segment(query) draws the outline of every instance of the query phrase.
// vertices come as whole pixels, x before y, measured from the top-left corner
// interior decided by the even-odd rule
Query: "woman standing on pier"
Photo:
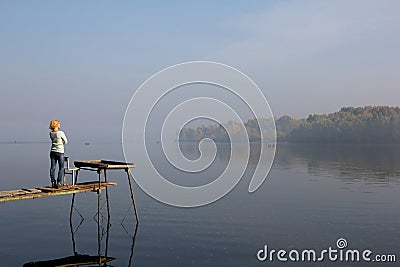
[[[64,168],[64,146],[67,142],[66,136],[63,131],[59,131],[60,125],[60,121],[56,120],[51,120],[49,127],[52,131],[49,133],[52,144],[50,154],[51,167],[50,168],[50,175],[52,187],[57,188],[63,184]],[[58,161],[59,168],[57,180],[56,182],[55,178],[55,169]]]

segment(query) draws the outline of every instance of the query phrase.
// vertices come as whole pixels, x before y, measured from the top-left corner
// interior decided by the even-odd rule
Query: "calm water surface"
[[[247,189],[259,152],[257,145],[253,145],[250,162],[244,178],[227,196],[212,204],[204,207],[187,209],[168,206],[158,202],[148,196],[135,185],[135,192],[141,221],[133,244],[134,225],[125,172],[110,172],[109,179],[118,183],[116,187],[110,188],[111,212],[111,228],[109,234],[108,255],[118,259],[108,266],[128,266],[131,259],[131,266],[398,266],[400,259],[400,215],[399,211],[400,195],[400,147],[377,145],[339,146],[315,146],[282,144],[278,146],[274,165],[266,181],[259,190],[252,194],[247,193]],[[28,262],[60,258],[73,255],[72,237],[69,226],[69,214],[71,195],[30,200],[14,201],[0,204],[0,266],[20,266]],[[1,191],[49,184],[48,173],[48,144],[0,144]],[[337,238],[346,238],[349,248],[362,250],[369,249],[376,253],[397,255],[397,263],[344,263],[337,262],[299,263],[259,262],[255,253],[266,245],[272,249],[314,249],[318,251],[331,247],[335,248]],[[76,207],[85,219],[74,235],[77,253],[97,255],[97,224],[93,218],[97,210],[97,196],[93,193],[77,194]],[[159,170],[172,181],[185,185],[195,185],[208,183],[222,172],[229,159],[229,145],[218,145],[218,156],[210,169],[194,177],[179,172],[166,164],[156,144],[153,150],[154,161]],[[74,159],[104,159],[123,160],[121,144],[72,144],[67,147],[67,153]],[[182,151],[190,158],[194,158],[199,154],[195,144],[183,144]],[[96,176],[89,172],[80,172],[80,181],[96,180]],[[129,217],[123,228],[120,223],[128,211]],[[79,223],[79,216],[74,212],[73,222],[76,227]],[[101,240],[104,251],[106,235]],[[102,204],[106,195],[102,194]],[[244,160],[239,157],[231,160]]]

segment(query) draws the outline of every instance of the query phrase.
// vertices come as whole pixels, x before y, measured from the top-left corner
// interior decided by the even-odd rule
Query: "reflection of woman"
[[[50,175],[52,187],[57,188],[62,185],[63,181],[64,169],[64,146],[67,142],[67,139],[63,131],[59,131],[60,125],[60,121],[56,120],[51,120],[49,127],[52,131],[49,133],[52,144],[50,154],[51,167],[50,168]],[[55,169],[58,161],[59,168],[57,182],[55,179]]]

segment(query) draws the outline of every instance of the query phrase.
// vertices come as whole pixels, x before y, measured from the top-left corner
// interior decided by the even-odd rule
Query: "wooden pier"
[[[114,182],[101,182],[100,187],[98,181],[94,181],[92,182],[88,182],[78,183],[74,185],[66,185],[62,186],[57,189],[49,186],[45,187],[38,187],[29,189],[27,188],[23,188],[19,190],[0,191],[0,202],[12,201],[13,200],[33,199],[51,196],[55,196],[62,195],[79,193],[84,192],[97,192],[105,189],[110,186],[114,186],[118,184]]]
[[[73,171],[64,174],[72,174],[72,184],[66,184],[58,188],[47,186],[31,188],[24,188],[17,190],[0,191],[0,202],[6,202],[15,200],[32,199],[41,198],[51,196],[57,196],[71,194],[72,198],[70,212],[70,229],[71,231],[74,255],[72,256],[47,261],[31,262],[24,265],[25,266],[73,266],[94,265],[105,266],[107,262],[113,261],[117,259],[108,256],[108,239],[109,229],[111,225],[110,220],[110,208],[108,187],[117,185],[117,183],[107,181],[107,170],[124,170],[127,178],[130,191],[130,195],[136,221],[135,230],[129,263],[130,267],[131,263],[136,234],[138,227],[139,221],[132,184],[130,168],[136,168],[133,163],[122,162],[106,160],[78,160],[74,162],[75,167],[70,169],[67,165],[67,171]],[[75,194],[83,192],[97,192],[97,212],[95,216],[97,219],[97,239],[98,251],[97,256],[81,255],[76,252],[72,219],[73,211],[76,210],[75,205]],[[107,233],[105,251],[104,257],[101,252],[101,223],[102,219],[101,210],[102,207],[100,201],[102,190],[106,193],[107,225]],[[94,181],[78,183],[78,175],[81,170],[97,172],[98,180]],[[121,223],[123,225],[127,213]]]

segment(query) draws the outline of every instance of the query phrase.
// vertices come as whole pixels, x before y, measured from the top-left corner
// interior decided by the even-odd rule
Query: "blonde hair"
[[[49,129],[54,130],[52,129],[59,128],[60,128],[60,121],[58,120],[52,120],[49,125]]]

